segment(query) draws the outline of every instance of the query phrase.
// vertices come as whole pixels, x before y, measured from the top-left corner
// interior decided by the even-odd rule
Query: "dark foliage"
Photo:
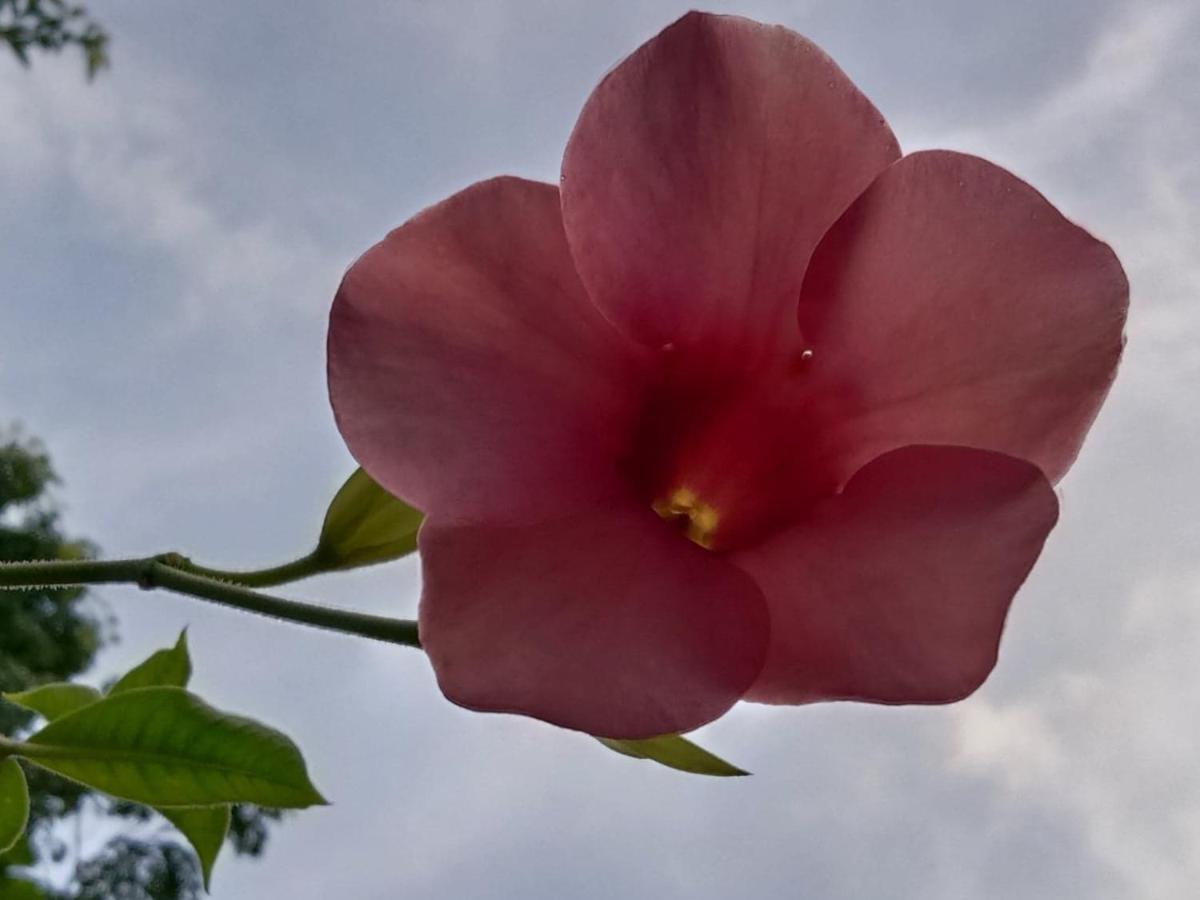
[[[109,38],[103,28],[88,16],[87,11],[81,6],[70,5],[64,0],[0,0],[0,37],[12,50],[22,64],[29,66],[32,51],[57,52],[69,46],[78,47],[83,53],[88,79],[108,65],[107,47]]]

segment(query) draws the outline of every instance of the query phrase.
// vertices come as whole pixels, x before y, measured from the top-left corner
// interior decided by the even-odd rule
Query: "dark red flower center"
[[[682,534],[708,550],[730,551],[760,540],[808,506],[816,496],[831,492],[812,456],[812,436],[804,431],[806,372],[814,353],[806,349],[789,369],[753,379],[715,383],[710,379],[681,371],[676,363],[666,370],[644,411],[640,429],[626,467],[640,496],[662,517],[677,524]]]

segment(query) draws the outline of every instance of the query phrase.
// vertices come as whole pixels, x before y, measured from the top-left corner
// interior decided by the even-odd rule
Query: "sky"
[[[289,817],[260,861],[221,860],[212,885],[216,900],[352,898],[798,898],[1184,900],[1200,881],[1200,625],[1200,413],[1200,155],[1200,4],[1193,0],[1014,0],[1010,3],[762,0],[711,7],[793,27],[826,48],[888,118],[905,151],[941,146],[980,154],[1016,172],[1118,252],[1133,285],[1128,347],[1116,385],[1075,467],[1059,487],[1063,517],[1012,610],[996,672],[978,693],[953,707],[887,708],[850,704],[770,708],[741,704],[696,739],[756,775],[727,781],[688,776],[612,754],[587,737],[516,717],[468,713],[444,701],[420,652],[271,623],[176,596],[114,587],[95,592],[96,604],[118,616],[121,639],[86,677],[97,683],[190,628],[198,692],[220,707],[262,718],[296,738],[331,806]],[[328,498],[354,466],[334,427],[323,380],[325,325],[331,296],[346,266],[388,230],[444,195],[495,173],[556,180],[563,145],[587,92],[613,64],[688,8],[660,0],[418,0],[217,4],[94,2],[88,6],[112,33],[113,68],[88,85],[77,57],[39,58],[29,72],[0,59],[0,421],[18,420],[48,445],[63,479],[57,493],[70,531],[93,538],[111,558],[178,550],[210,565],[251,567],[285,561],[310,549]],[[420,573],[415,559],[290,586],[286,594],[397,616],[414,616]]]

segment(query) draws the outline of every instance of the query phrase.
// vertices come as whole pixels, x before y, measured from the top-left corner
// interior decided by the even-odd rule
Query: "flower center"
[[[692,489],[685,487],[676,488],[667,498],[653,501],[652,507],[662,518],[680,525],[680,529],[686,537],[706,549],[712,549],[717,528],[720,522],[720,514],[716,508],[702,501]]]
[[[803,449],[797,446],[798,435],[787,415],[755,396],[685,395],[671,393],[660,396],[647,411],[641,431],[627,464],[636,490],[656,513],[679,529],[679,533],[703,548],[720,554],[747,545],[772,531],[794,506],[796,475],[805,468]]]
[[[782,372],[767,380],[732,384],[686,378],[666,378],[651,397],[627,465],[636,490],[659,516],[677,526],[681,534],[705,549],[718,553],[738,550],[762,540],[804,511],[821,492],[829,492],[820,475],[823,467],[814,454],[817,445],[807,423],[813,422],[803,370]],[[797,362],[805,365],[812,356],[810,351]]]

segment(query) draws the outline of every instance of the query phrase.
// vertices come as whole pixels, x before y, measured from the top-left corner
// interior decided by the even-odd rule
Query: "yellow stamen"
[[[669,520],[687,519],[687,524],[684,533],[690,540],[707,549],[711,549],[714,537],[720,518],[718,511],[712,506],[700,500],[696,492],[686,487],[680,487],[673,491],[667,498],[654,501],[651,507],[663,518]]]

